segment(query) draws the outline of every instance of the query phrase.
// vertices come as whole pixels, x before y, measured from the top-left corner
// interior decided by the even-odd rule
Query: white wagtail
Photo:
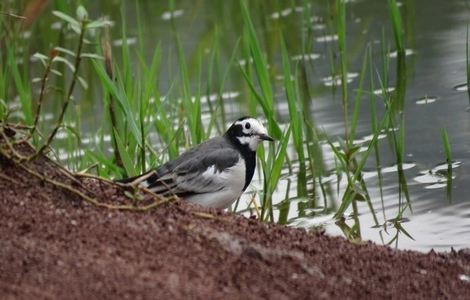
[[[176,195],[188,201],[208,207],[225,208],[231,205],[245,190],[251,181],[253,176],[256,164],[256,150],[261,141],[274,141],[271,137],[267,135],[267,130],[258,120],[250,117],[243,117],[233,123],[223,136],[214,137],[188,150],[175,159],[164,164],[157,168],[138,176],[121,180],[122,183],[129,183],[146,188],[157,194],[164,196]]]

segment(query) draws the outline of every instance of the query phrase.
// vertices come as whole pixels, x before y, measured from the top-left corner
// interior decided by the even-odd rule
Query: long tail
[[[176,187],[176,184],[171,177],[159,176],[156,170],[152,170],[143,174],[127,178],[120,179],[114,181],[125,184],[130,184],[134,186],[138,186],[146,188],[155,193],[164,196],[177,195],[179,194]]]
[[[156,171],[152,170],[145,173],[136,176],[113,180],[116,182],[127,184],[130,183],[134,183],[137,185],[142,183],[146,181],[149,182],[149,181],[158,180],[158,175]]]

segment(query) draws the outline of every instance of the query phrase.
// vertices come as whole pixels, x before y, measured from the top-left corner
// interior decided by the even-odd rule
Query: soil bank
[[[217,210],[206,209],[179,201],[163,204],[143,212],[123,211],[99,207],[82,200],[76,195],[19,167],[4,157],[0,157],[0,299],[369,299],[470,299],[470,251],[463,250],[446,254],[399,251],[369,243],[358,245],[341,238],[273,224],[262,224],[255,220]],[[109,204],[130,204],[121,187],[102,181],[68,174],[44,156],[26,164],[28,169],[52,180],[66,184]]]

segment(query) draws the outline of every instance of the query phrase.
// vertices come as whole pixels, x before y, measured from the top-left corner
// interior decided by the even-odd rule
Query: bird
[[[171,160],[156,168],[137,176],[119,180],[119,182],[145,188],[159,195],[166,197],[175,195],[187,201],[207,207],[224,209],[228,207],[239,198],[249,185],[253,177],[256,165],[256,150],[263,141],[275,141],[268,134],[266,129],[260,121],[250,116],[246,116],[235,120],[224,134],[210,139],[189,149],[173,160]]]

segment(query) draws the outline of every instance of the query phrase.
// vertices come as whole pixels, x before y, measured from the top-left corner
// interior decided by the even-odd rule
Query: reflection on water
[[[296,61],[301,60],[307,61],[310,60],[315,60],[319,58],[320,58],[320,54],[312,53],[310,54],[301,54],[292,56],[292,60]]]
[[[468,90],[468,86],[467,83],[462,83],[457,85],[456,84],[453,88],[457,91],[462,92],[464,92]]]
[[[433,189],[442,188],[446,187],[449,181],[455,179],[455,175],[452,175],[452,170],[461,166],[461,162],[454,162],[449,165],[446,163],[441,164],[432,169],[420,171],[418,176],[414,177],[415,181],[426,185],[425,189]]]
[[[358,152],[363,154],[373,137],[371,127],[371,96],[375,95],[379,114],[383,113],[384,100],[390,95],[398,98],[405,89],[399,82],[406,84],[402,116],[404,120],[404,163],[397,165],[397,156],[392,148],[394,130],[383,131],[376,139],[381,158],[370,157],[362,175],[372,202],[358,201],[357,206],[362,238],[406,248],[424,250],[470,247],[470,204],[467,197],[470,187],[470,117],[465,110],[468,105],[465,62],[466,10],[462,1],[416,0],[401,4],[406,36],[406,81],[399,77],[396,51],[392,51],[393,39],[386,5],[379,0],[347,1],[347,38],[349,71],[346,77],[350,95],[357,93],[364,49],[370,47],[373,56],[371,70],[379,78],[374,82],[365,81],[360,112],[358,116],[357,140],[352,144],[363,147]],[[223,103],[224,117],[228,122],[247,112],[249,93],[238,67],[253,64],[253,60],[241,52],[233,55],[235,45],[243,31],[242,20],[234,11],[239,11],[238,2],[177,1],[173,10],[157,0],[141,2],[139,22],[144,22],[146,40],[156,41],[147,45],[143,59],[150,59],[157,42],[162,46],[162,60],[159,81],[160,95],[151,101],[178,103],[178,98],[171,98],[180,83],[173,78],[178,76],[174,34],[176,29],[187,57],[192,85],[208,86],[206,68],[197,75],[197,53],[206,53],[202,57],[203,65],[209,64],[213,40],[220,44],[220,65],[226,65],[234,56],[234,70],[225,78],[222,70],[212,77],[223,83],[215,89],[208,88],[197,97],[201,100],[204,125],[210,126],[210,115],[217,103]],[[305,7],[302,1],[253,2],[252,17],[265,49],[272,77],[278,79],[273,91],[280,121],[284,128],[290,121],[283,83],[284,75],[281,69],[278,26],[282,26],[292,64],[298,67],[298,76],[303,76],[306,114],[322,140],[328,134],[336,148],[341,145],[336,138],[343,138],[344,126],[339,89],[342,79],[337,68],[337,48],[338,36],[333,30],[328,9],[322,1],[313,1]],[[308,163],[298,161],[292,145],[288,150],[290,165],[285,167],[274,197],[275,219],[293,226],[309,228],[323,227],[330,234],[345,234],[336,224],[334,217],[347,183],[347,176],[336,171],[337,161],[329,145],[321,141],[319,149],[321,160],[314,161],[316,175]],[[83,149],[91,150],[101,143],[109,145],[111,137],[107,134],[94,135],[100,123],[96,110],[104,110],[91,100],[101,96],[91,79],[89,91],[74,103],[81,118],[81,149],[61,148],[56,152],[60,159],[69,160],[84,155]],[[132,56],[139,47],[136,10],[130,5],[127,15],[128,34],[124,38],[119,35],[120,26],[114,26],[114,44],[117,63],[127,46],[132,45]],[[253,196],[263,192],[262,174],[257,174],[249,191],[240,201],[239,210],[247,214],[253,213]],[[97,14],[108,15],[117,25],[120,19],[120,6],[92,3],[91,8]],[[446,159],[440,137],[442,128],[446,128],[452,147],[453,165],[435,165]],[[412,211],[406,208],[401,181],[406,178]],[[413,239],[403,234],[396,235],[396,215],[402,216],[400,225]],[[351,227],[353,207],[349,207],[344,214],[344,223]],[[58,133],[59,142],[74,134],[64,129]],[[150,136],[154,147],[159,148],[159,137]],[[46,121],[52,119],[52,109],[41,117]],[[145,120],[150,124],[157,119],[150,114]],[[306,150],[314,144],[310,138],[305,144]],[[55,21],[46,28],[60,28]],[[391,71],[385,74],[383,70],[386,63]],[[20,100],[8,104],[14,109]]]
[[[405,49],[405,56],[409,56],[415,54],[415,51],[412,49]],[[393,52],[389,52],[388,57],[392,58],[396,58],[398,54],[398,52],[396,51],[391,51]]]
[[[423,105],[430,104],[436,102],[439,98],[435,96],[425,96],[423,97],[417,98],[415,102],[418,105]]]
[[[335,86],[340,86],[342,82],[342,80],[341,75],[337,75],[335,76],[328,76],[324,78],[321,79],[323,82],[325,86],[330,86],[328,87]],[[346,79],[347,83],[351,83],[355,78],[359,76],[359,74],[357,73],[347,73],[346,75]]]

